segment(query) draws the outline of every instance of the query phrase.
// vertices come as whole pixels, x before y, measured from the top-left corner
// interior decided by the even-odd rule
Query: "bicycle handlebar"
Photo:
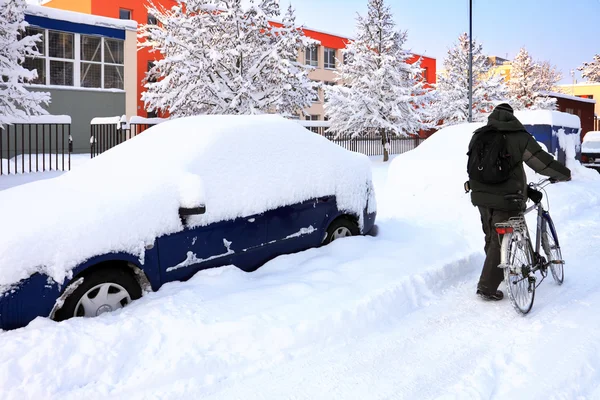
[[[545,187],[551,184],[558,182],[556,179],[552,178],[545,178],[536,183],[529,183],[529,185],[535,188],[543,189]]]

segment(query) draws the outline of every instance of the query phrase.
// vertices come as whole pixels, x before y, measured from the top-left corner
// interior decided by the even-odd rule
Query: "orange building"
[[[336,61],[342,59],[341,51],[350,40],[349,38],[312,29],[305,28],[304,32],[306,36],[319,41],[320,45],[310,51],[301,51],[298,57],[298,61],[314,67],[309,75],[310,79],[322,82],[327,85],[334,84]],[[147,11],[147,0],[49,0],[44,6],[115,18],[136,20],[138,24],[155,23],[155,19]],[[156,53],[150,53],[148,49],[139,49],[137,56],[137,79],[138,83],[137,104],[137,115],[145,117],[155,117],[145,111],[144,103],[141,99],[141,93],[145,91],[143,81],[151,63],[156,59]],[[424,70],[424,77],[428,84],[436,83],[436,59],[416,55],[408,62],[415,62],[421,57],[421,65]],[[321,90],[315,97],[314,104],[306,111],[310,114],[306,119],[323,120],[323,96]],[[154,0],[155,4],[169,8],[177,3],[173,0]],[[281,25],[276,22],[272,22],[273,25]]]

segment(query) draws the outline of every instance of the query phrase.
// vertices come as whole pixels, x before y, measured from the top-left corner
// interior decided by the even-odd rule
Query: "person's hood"
[[[492,126],[496,128],[501,131],[508,132],[513,132],[526,130],[522,124],[511,112],[497,108],[492,112],[488,118],[488,126]]]

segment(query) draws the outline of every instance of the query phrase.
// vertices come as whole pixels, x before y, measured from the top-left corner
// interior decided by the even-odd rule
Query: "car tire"
[[[349,218],[344,217],[340,217],[332,222],[328,228],[326,236],[323,244],[328,244],[336,240],[344,237],[355,236],[359,235],[360,231],[358,225],[353,221]]]
[[[54,320],[61,321],[74,317],[92,317],[121,308],[140,298],[142,294],[141,288],[132,274],[122,268],[110,267],[95,270],[83,275],[83,280],[64,301],[63,306],[54,313]],[[78,278],[72,281],[77,282]]]

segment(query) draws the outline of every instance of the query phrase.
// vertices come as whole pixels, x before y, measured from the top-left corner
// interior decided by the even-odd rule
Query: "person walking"
[[[517,216],[524,210],[528,195],[528,185],[523,162],[538,173],[558,181],[567,181],[571,179],[571,171],[566,167],[554,159],[552,155],[543,150],[535,139],[514,115],[512,107],[505,102],[496,106],[488,118],[487,124],[474,132],[468,151],[469,160],[467,167],[469,178],[465,188],[471,191],[471,203],[478,207],[485,236],[485,260],[477,287],[476,294],[487,300],[500,300],[505,296],[498,288],[503,279],[503,270],[499,268],[501,239],[495,230],[495,224]],[[517,202],[514,198],[521,198]]]

